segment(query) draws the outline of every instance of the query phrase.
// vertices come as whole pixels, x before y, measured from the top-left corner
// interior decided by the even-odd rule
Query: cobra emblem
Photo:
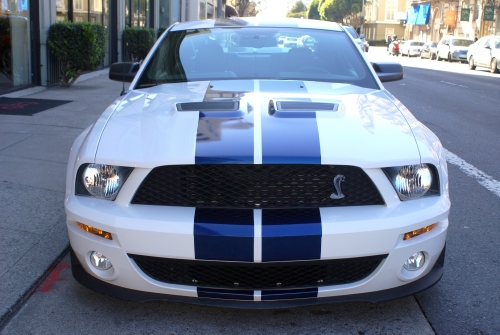
[[[345,177],[346,176],[338,174],[333,180],[333,183],[336,190],[336,193],[332,193],[330,196],[331,199],[341,199],[345,197],[342,193],[341,186],[341,184],[344,180],[345,182]]]

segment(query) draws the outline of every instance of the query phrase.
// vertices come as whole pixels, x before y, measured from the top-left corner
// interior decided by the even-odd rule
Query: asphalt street
[[[131,333],[169,333],[173,334],[198,333],[241,333],[245,334],[268,333],[405,334],[500,334],[500,291],[498,283],[500,275],[498,243],[500,232],[497,226],[500,215],[500,194],[493,191],[500,179],[500,136],[500,75],[493,75],[485,71],[471,71],[463,64],[387,56],[384,48],[371,48],[368,57],[371,61],[398,61],[405,66],[405,79],[385,84],[386,88],[409,108],[417,118],[438,135],[446,149],[473,167],[467,170],[455,163],[449,163],[450,191],[452,203],[444,276],[436,286],[415,296],[379,304],[349,303],[264,311],[237,310],[161,302],[155,303],[133,303],[103,296],[81,286],[71,277],[68,256],[59,263],[5,327],[0,330],[0,334],[49,334],[72,333],[98,334]],[[490,188],[485,187],[476,171],[491,177]]]

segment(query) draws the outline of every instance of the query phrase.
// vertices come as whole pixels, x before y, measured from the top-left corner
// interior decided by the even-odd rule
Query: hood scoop
[[[302,101],[276,101],[270,100],[269,105],[269,115],[276,117],[289,118],[314,118],[317,111],[329,111],[334,112],[338,111],[339,104],[333,103],[314,102]]]
[[[176,103],[177,111],[182,112],[200,112],[200,118],[239,118],[243,117],[248,113],[245,111],[240,109],[240,105],[239,101],[210,101],[206,102],[198,102]]]
[[[239,108],[239,101],[209,101],[207,102],[198,102],[176,103],[177,110],[181,112],[186,111],[213,112],[230,111],[237,111]]]

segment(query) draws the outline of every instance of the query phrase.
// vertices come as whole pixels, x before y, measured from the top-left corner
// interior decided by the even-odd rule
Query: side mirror
[[[371,63],[373,68],[377,74],[381,82],[395,81],[403,79],[404,71],[402,65],[398,63],[386,62],[375,62]]]
[[[115,63],[110,66],[109,73],[109,79],[122,82],[132,82],[135,76],[139,69],[140,65],[139,63],[127,62],[122,62],[118,63]]]
[[[360,36],[360,39],[363,39],[361,40],[365,39],[365,35],[364,34],[360,34],[359,38]]]

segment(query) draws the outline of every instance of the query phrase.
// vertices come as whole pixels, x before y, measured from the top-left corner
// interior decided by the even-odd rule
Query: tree
[[[266,0],[229,0],[227,5],[230,5],[236,9],[238,13],[238,16],[243,17],[252,17],[257,15],[262,7],[265,5]]]
[[[300,0],[296,2],[291,9],[290,12],[295,13],[305,12],[307,9],[307,8],[301,0]]]
[[[319,12],[321,20],[331,21],[338,22],[342,22],[344,18],[353,16],[361,11],[361,0],[326,0],[320,5]]]
[[[310,19],[320,20],[319,8],[322,3],[322,0],[314,0],[310,2],[307,12],[307,18]]]
[[[286,16],[289,17],[298,18],[302,18],[306,17],[306,12],[307,8],[301,0],[300,0],[296,2],[291,9],[290,12],[288,12]]]

